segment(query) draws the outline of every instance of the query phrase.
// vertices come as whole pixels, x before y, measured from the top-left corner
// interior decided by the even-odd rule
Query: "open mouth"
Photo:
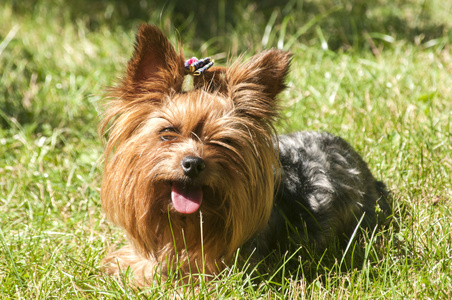
[[[178,182],[173,182],[171,189],[171,199],[175,209],[180,213],[185,214],[191,214],[196,212],[199,208],[202,202],[203,198],[203,191],[201,186],[192,186],[188,185]]]

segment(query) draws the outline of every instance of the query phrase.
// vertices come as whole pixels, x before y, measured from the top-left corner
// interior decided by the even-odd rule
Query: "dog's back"
[[[388,200],[388,193],[384,184],[373,177],[367,165],[356,151],[343,139],[328,133],[310,132],[303,131],[287,135],[283,135],[278,138],[278,144],[281,167],[280,173],[276,175],[281,177],[280,183],[275,192],[275,200],[273,212],[266,228],[251,242],[261,257],[265,256],[276,249],[284,252],[300,245],[313,246],[322,251],[332,242],[347,242],[358,224],[363,228],[372,228],[392,213]]]

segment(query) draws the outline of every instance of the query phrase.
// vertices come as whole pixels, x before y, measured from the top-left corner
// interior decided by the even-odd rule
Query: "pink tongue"
[[[172,202],[176,210],[181,213],[186,214],[191,214],[197,211],[201,204],[203,196],[203,192],[201,187],[193,187],[185,188],[182,184],[178,183],[173,183],[171,193]]]

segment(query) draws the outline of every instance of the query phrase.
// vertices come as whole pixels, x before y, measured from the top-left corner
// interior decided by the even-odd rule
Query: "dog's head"
[[[198,247],[201,235],[200,218],[202,213],[204,247],[212,247],[223,256],[228,256],[267,223],[272,208],[275,180],[274,171],[278,164],[277,154],[273,147],[274,122],[278,115],[278,103],[275,97],[285,87],[284,82],[290,61],[290,55],[284,51],[271,50],[260,53],[244,63],[235,62],[229,68],[213,67],[194,79],[190,90],[183,87],[186,74],[183,54],[177,53],[169,41],[160,30],[153,26],[142,25],[137,36],[134,54],[128,63],[126,73],[119,85],[112,89],[112,99],[101,126],[101,133],[108,135],[105,154],[105,169],[101,195],[103,207],[111,220],[123,227],[141,252],[147,255],[159,251],[184,231],[184,244],[187,248]]]

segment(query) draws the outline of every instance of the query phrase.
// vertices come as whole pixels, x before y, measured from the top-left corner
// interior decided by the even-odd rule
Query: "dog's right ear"
[[[121,89],[125,97],[133,98],[140,97],[147,93],[168,93],[170,89],[177,91],[181,90],[184,74],[184,59],[182,54],[177,54],[167,37],[155,26],[145,24],[140,26],[136,38],[134,52],[132,58],[128,61],[126,74],[122,81]]]

